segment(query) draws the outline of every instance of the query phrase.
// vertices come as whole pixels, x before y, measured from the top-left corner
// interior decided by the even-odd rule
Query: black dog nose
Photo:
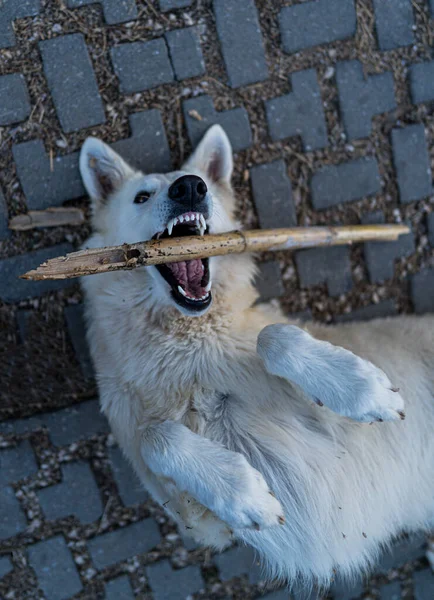
[[[169,198],[183,205],[185,205],[191,208],[203,201],[207,192],[207,187],[204,181],[200,177],[193,175],[186,175],[177,179],[170,187],[168,191]]]

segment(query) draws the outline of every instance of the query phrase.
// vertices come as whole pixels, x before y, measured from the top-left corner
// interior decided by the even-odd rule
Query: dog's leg
[[[350,351],[327,342],[317,340],[304,330],[292,325],[277,324],[265,327],[259,335],[257,349],[268,372],[286,379],[300,386],[307,395],[319,405],[323,404],[338,414],[363,422],[396,420],[404,418],[404,401],[385,373],[370,362],[357,356]]]
[[[182,424],[170,420],[159,424],[150,426],[143,430],[141,452],[144,461],[155,474],[173,480],[178,489],[189,493],[204,506],[208,508],[233,529],[248,528],[267,528],[284,522],[282,507],[269,490],[267,485],[261,474],[253,468],[241,454],[229,451],[222,446],[192,432]]]

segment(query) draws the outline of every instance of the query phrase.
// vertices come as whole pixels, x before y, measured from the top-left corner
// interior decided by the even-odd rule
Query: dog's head
[[[102,245],[117,245],[173,236],[204,235],[229,231],[236,227],[233,217],[234,198],[230,182],[233,168],[232,151],[229,141],[223,129],[216,125],[209,129],[194,153],[180,171],[164,174],[154,174],[146,175],[133,169],[106,144],[96,138],[88,138],[83,145],[80,158],[81,175],[92,202],[94,228]],[[221,268],[221,257],[208,259],[198,259],[146,268],[146,273],[152,277],[154,282],[153,291],[163,306],[174,305],[185,315],[196,316],[204,314],[212,304],[213,286],[222,283],[230,274]],[[246,277],[251,278],[251,268]]]

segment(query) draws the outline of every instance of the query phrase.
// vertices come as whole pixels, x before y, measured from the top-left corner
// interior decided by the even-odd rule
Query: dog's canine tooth
[[[169,236],[173,235],[172,234],[172,231],[175,224],[176,219],[171,219],[173,220],[170,220],[167,226],[167,228]]]
[[[178,286],[178,291],[185,297],[187,297],[187,295],[183,288],[179,285]]]
[[[204,288],[206,293],[208,294],[210,292],[212,284],[212,280],[210,278],[210,280],[206,287]]]
[[[201,224],[202,227],[204,231],[208,228],[207,227],[206,221],[203,215],[204,214],[200,214],[199,216]]]

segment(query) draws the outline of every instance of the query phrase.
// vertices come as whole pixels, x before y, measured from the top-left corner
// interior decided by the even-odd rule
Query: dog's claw
[[[399,389],[401,388],[393,387],[389,389],[392,390],[390,391],[397,393],[401,390]]]
[[[276,497],[273,491],[269,490],[269,494],[274,498],[276,498]]]
[[[378,417],[377,420],[379,422],[384,422],[384,420],[382,418]]]
[[[260,531],[260,526],[257,522],[253,522],[253,527],[255,530]]]
[[[397,411],[399,415],[401,420],[404,420],[406,416],[406,415],[404,411]]]
[[[322,401],[316,397],[314,397],[314,401],[318,406],[323,407],[324,405]]]
[[[283,516],[279,516],[278,519],[278,521],[280,525],[284,525],[285,523],[285,517]]]

